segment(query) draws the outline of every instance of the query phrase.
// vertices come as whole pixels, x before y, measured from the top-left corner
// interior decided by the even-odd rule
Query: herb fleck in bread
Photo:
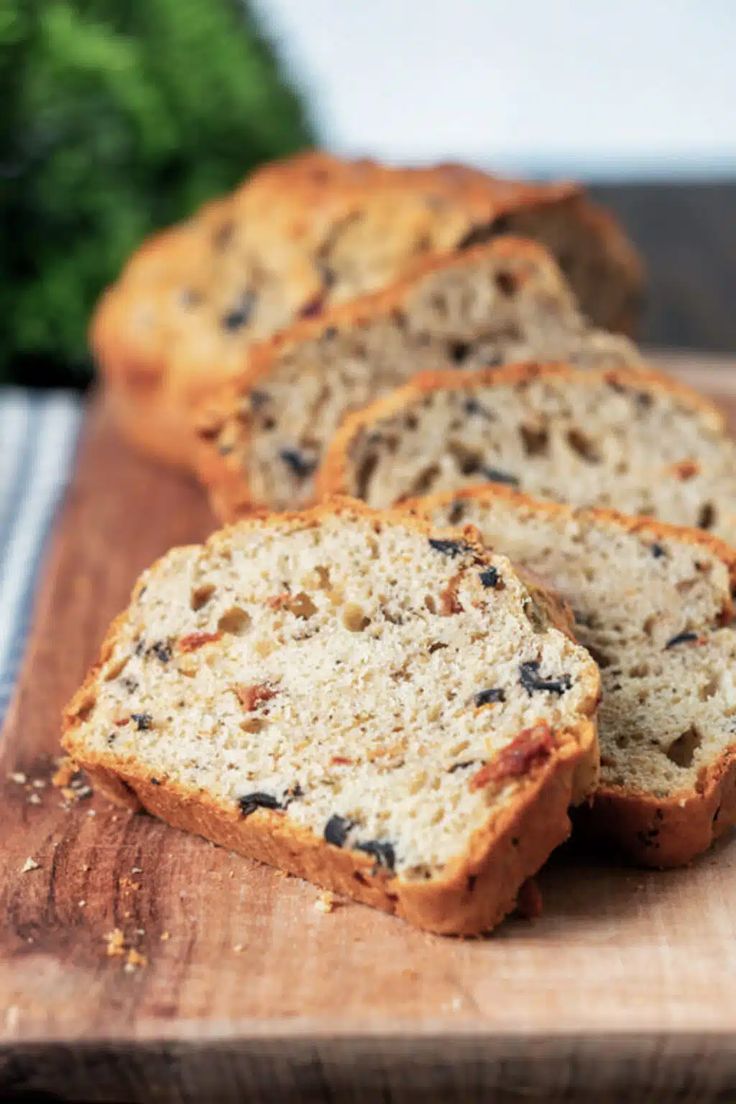
[[[141,577],[128,610],[113,623],[96,666],[66,710],[64,746],[101,788],[178,826],[441,933],[473,934],[490,929],[512,908],[522,883],[568,834],[567,807],[592,792],[598,775],[595,721],[600,676],[588,653],[567,636],[562,608],[538,586],[519,577],[506,558],[486,553],[473,530],[435,530],[405,514],[376,515],[359,504],[338,501],[305,513],[252,519],[217,533],[203,546],[174,549]]]
[[[590,328],[581,315],[559,269],[547,252],[535,243],[512,238],[500,238],[462,253],[426,262],[404,280],[386,290],[329,310],[318,319],[304,320],[252,351],[247,371],[202,422],[199,475],[210,491],[213,507],[223,520],[234,520],[255,506],[281,508],[307,505],[314,499],[314,474],[327,447],[346,415],[408,381],[419,369],[438,370],[450,364],[469,369],[539,356],[563,358],[587,368],[641,363],[634,345],[625,338]]]
[[[642,278],[638,259],[616,223],[572,184],[527,184],[496,179],[469,169],[448,165],[427,169],[390,169],[367,161],[345,162],[322,153],[309,153],[260,169],[231,195],[208,205],[188,221],[149,240],[131,259],[117,283],[104,296],[92,324],[92,345],[127,437],[154,455],[190,467],[193,441],[191,411],[211,388],[240,373],[250,344],[266,339],[294,321],[395,282],[420,258],[457,249],[506,232],[541,240],[558,258],[586,314],[604,328],[630,330],[636,314]]]
[[[505,483],[539,497],[585,506],[611,506],[633,515],[651,515],[671,523],[706,529],[732,543],[736,542],[736,449],[716,408],[692,390],[658,373],[632,368],[582,370],[569,365],[527,364],[477,372],[419,374],[405,387],[347,418],[331,445],[317,479],[322,493],[349,493],[379,508],[408,498],[477,483]]]
[[[571,604],[576,617],[575,633],[601,666],[603,694],[599,718],[602,775],[591,809],[581,811],[582,827],[622,846],[636,861],[652,866],[673,866],[690,861],[736,821],[736,631],[732,624],[731,588],[736,576],[736,552],[706,534],[598,510],[588,511],[537,501],[504,488],[486,486],[420,500],[411,507],[434,524],[473,524],[488,545],[542,576]]]

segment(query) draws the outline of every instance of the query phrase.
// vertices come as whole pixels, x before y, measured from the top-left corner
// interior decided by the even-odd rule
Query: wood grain
[[[431,936],[359,905],[344,904],[329,915],[316,910],[317,890],[94,797],[70,803],[47,784],[57,750],[59,711],[95,654],[107,623],[124,604],[138,571],[171,545],[200,539],[213,524],[203,498],[195,486],[130,454],[118,440],[102,403],[92,404],[74,478],[46,565],[26,660],[0,750],[0,1092],[45,1091],[57,1099],[119,1100],[474,1100],[494,1087],[497,1099],[608,1100],[638,1091],[654,1100],[726,1100],[736,1085],[736,842],[728,839],[692,868],[660,874],[623,868],[568,847],[557,854],[540,878],[546,909],[538,921],[509,920],[490,940],[460,941]],[[725,409],[736,414],[736,381],[732,372],[679,360],[677,374],[716,386]],[[147,966],[126,973],[123,958],[107,956],[105,935],[115,928],[148,959]],[[24,785],[8,777],[19,770],[30,780]],[[29,856],[40,868],[20,873]]]

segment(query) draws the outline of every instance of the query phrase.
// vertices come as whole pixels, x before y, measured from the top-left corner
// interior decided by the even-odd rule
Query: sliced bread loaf
[[[636,861],[657,867],[687,863],[736,822],[736,632],[732,623],[731,587],[736,580],[736,552],[706,534],[598,510],[582,510],[534,500],[505,488],[485,486],[419,500],[412,508],[435,524],[473,524],[488,546],[534,571],[555,587],[574,609],[576,635],[598,661],[602,675],[603,696],[599,717],[601,779],[591,807],[581,811],[581,828],[618,844]]]
[[[588,368],[641,363],[635,347],[628,339],[591,328],[584,320],[560,271],[548,253],[533,242],[501,237],[487,245],[423,263],[409,277],[388,289],[329,310],[318,318],[299,323],[252,351],[247,371],[202,421],[199,475],[210,491],[213,507],[222,520],[234,520],[256,505],[277,508],[307,505],[314,497],[314,474],[329,443],[346,415],[408,381],[418,370],[439,370],[451,364],[468,369],[536,357],[561,358]]]
[[[333,441],[318,479],[322,493],[348,493],[380,507],[411,497],[491,481],[511,485],[540,497],[581,505],[612,506],[633,515],[651,515],[672,523],[705,529],[736,543],[736,446],[727,436],[721,413],[698,394],[658,373],[636,369],[584,370],[571,366],[526,364],[478,372],[424,373],[391,395],[348,417]]]
[[[387,168],[368,161],[347,162],[316,151],[264,167],[228,197],[208,205],[187,222],[149,240],[131,259],[117,283],[105,294],[92,324],[91,343],[122,425],[130,439],[154,455],[190,467],[193,441],[190,411],[209,390],[241,371],[249,346],[272,335],[292,322],[393,283],[421,258],[462,248],[502,233],[515,233],[547,243],[567,274],[586,314],[608,329],[630,329],[636,314],[641,282],[639,261],[617,224],[572,184],[530,184],[501,180],[457,165],[415,170]]]
[[[594,789],[598,763],[594,716],[599,694],[599,673],[588,653],[567,635],[561,606],[536,584],[524,582],[505,557],[487,553],[472,530],[435,530],[406,514],[377,515],[357,503],[335,502],[305,513],[252,519],[217,533],[203,546],[174,549],[139,579],[129,608],[113,623],[97,663],[65,712],[64,747],[102,789],[179,827],[442,933],[474,934],[491,928],[513,907],[521,884],[569,833],[567,809]]]

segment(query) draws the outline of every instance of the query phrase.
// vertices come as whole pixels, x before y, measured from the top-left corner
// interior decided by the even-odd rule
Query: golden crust
[[[628,792],[612,787],[603,787],[597,791],[590,806],[582,809],[579,814],[581,822],[592,836],[614,842],[632,860],[640,865],[662,869],[685,865],[709,848],[715,840],[736,824],[736,746],[728,749],[699,779],[695,789],[658,799],[649,794]]]
[[[611,316],[598,320],[609,328],[629,330],[643,280],[639,258],[613,219],[590,202],[579,186],[569,183],[537,184],[503,180],[458,165],[441,165],[427,169],[391,169],[369,161],[346,162],[317,151],[266,166],[252,175],[232,194],[208,204],[188,221],[151,237],[131,258],[117,282],[103,295],[91,324],[90,342],[102,374],[148,406],[148,418],[135,426],[134,443],[188,467],[191,462],[191,411],[202,394],[220,385],[239,368],[210,355],[184,363],[176,352],[180,326],[172,305],[184,278],[208,288],[216,287],[217,258],[212,251],[212,235],[229,222],[259,227],[254,247],[273,268],[284,291],[284,316],[276,329],[295,319],[321,286],[315,260],[335,229],[339,230],[367,211],[373,222],[372,242],[378,242],[387,258],[381,283],[390,283],[408,270],[420,252],[445,253],[454,249],[475,232],[506,216],[549,208],[561,211],[584,233],[621,290],[620,302],[610,304]],[[156,427],[156,413],[170,420],[178,415],[178,429],[162,449]],[[137,387],[143,378],[148,384],[142,399]]]
[[[588,690],[577,725],[553,730],[554,752],[530,770],[510,804],[490,814],[487,823],[472,835],[466,853],[448,865],[441,877],[428,882],[408,881],[374,864],[370,857],[357,851],[338,848],[278,812],[260,808],[246,818],[235,810],[166,780],[153,781],[137,762],[106,752],[91,752],[77,738],[78,727],[93,707],[100,671],[112,652],[128,613],[124,611],[110,626],[97,661],[64,711],[62,743],[67,752],[109,798],[132,809],[144,809],[175,827],[191,831],[253,859],[273,865],[327,888],[401,917],[420,928],[443,934],[474,935],[491,930],[515,905],[518,891],[526,878],[537,871],[552,850],[570,834],[569,805],[583,801],[595,783],[598,755],[595,715],[600,689],[598,674],[591,661]],[[283,515],[267,514],[261,521],[288,528],[292,524],[316,525],[328,513],[348,513],[375,518],[378,524],[397,522],[424,534],[465,539],[485,563],[489,557],[472,526],[461,529],[437,529],[399,509],[378,515],[360,502],[336,498],[304,512]],[[567,627],[565,610],[552,603],[549,614],[558,627]],[[246,528],[258,523],[253,519],[237,524]],[[214,534],[207,543],[218,542],[221,534]],[[143,583],[138,580],[133,595]]]
[[[347,464],[352,443],[365,428],[384,418],[394,415],[427,393],[439,390],[468,390],[489,385],[517,385],[541,378],[574,381],[585,386],[596,387],[603,381],[629,388],[672,397],[683,405],[706,416],[711,432],[726,436],[726,425],[724,417],[717,407],[697,392],[679,381],[650,368],[624,367],[605,369],[584,369],[565,364],[532,362],[477,370],[449,370],[418,373],[409,383],[346,417],[328,449],[317,475],[317,497],[349,493],[347,482]]]
[[[613,842],[634,862],[647,866],[666,868],[687,864],[704,851],[723,833],[736,825],[736,747],[735,743],[703,772],[694,787],[662,798],[620,787],[600,785],[587,805],[576,811],[575,819],[590,835],[608,843]],[[727,565],[732,590],[736,585],[736,549],[708,533],[645,518],[627,516],[611,509],[595,508],[578,508],[543,500],[501,485],[474,485],[455,492],[444,492],[405,502],[402,506],[411,513],[428,519],[440,505],[458,500],[504,501],[558,519],[588,518],[655,540],[672,539],[706,549]],[[734,605],[729,595],[719,618],[721,624],[727,624],[733,619]]]
[[[522,882],[541,867],[553,849],[567,838],[570,832],[569,809],[578,754],[558,754],[537,772],[515,802],[473,836],[467,855],[450,867],[442,878],[426,883],[405,881],[373,865],[369,857],[356,851],[337,848],[271,810],[259,810],[244,819],[236,811],[219,806],[207,798],[183,792],[169,782],[155,783],[132,768],[125,769],[87,757],[68,734],[63,743],[78,765],[87,772],[93,785],[119,804],[148,811],[174,827],[197,834],[249,858],[278,867],[319,886],[396,915],[418,927],[435,933],[471,936],[490,931],[514,908]],[[564,748],[589,747],[594,740],[595,722],[587,720],[567,736]]]

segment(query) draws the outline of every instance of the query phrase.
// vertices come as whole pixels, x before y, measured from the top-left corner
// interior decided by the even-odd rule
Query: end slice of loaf
[[[249,348],[303,317],[383,288],[402,278],[419,259],[454,251],[507,232],[541,241],[558,259],[587,315],[608,329],[630,331],[638,313],[642,276],[640,261],[618,225],[574,184],[509,182],[456,164],[416,169],[389,168],[366,160],[351,162],[313,151],[260,168],[230,195],[206,205],[184,223],[146,240],[102,299],[92,324],[91,343],[124,432],[134,443],[157,456],[190,468],[194,441],[191,413],[205,394],[239,373]]]
[[[437,932],[471,934],[491,929],[513,907],[520,885],[569,833],[567,807],[592,791],[598,774],[595,719],[600,677],[592,658],[566,634],[560,606],[536,585],[523,581],[506,558],[487,553],[472,530],[436,530],[406,515],[376,515],[359,504],[336,502],[305,513],[254,519],[217,533],[203,546],[174,549],[139,579],[129,608],[112,624],[97,664],[66,710],[63,743],[69,753],[110,796],[142,807],[170,823]]]
[[[534,495],[575,505],[613,507],[633,515],[653,516],[670,523],[706,529],[732,543],[736,541],[736,445],[728,438],[721,413],[694,391],[657,372],[633,368],[583,370],[566,364],[524,364],[477,373],[423,373],[395,393],[348,417],[332,443],[318,478],[321,492],[351,494],[378,508],[409,498],[478,483],[504,483]]]
[[[590,810],[581,810],[581,828],[622,847],[636,862],[661,867],[686,863],[708,847],[712,840],[736,823],[736,640],[730,591],[736,579],[736,552],[706,534],[599,510],[587,511],[537,501],[501,487],[477,487],[460,493],[439,495],[418,501],[412,508],[435,524],[473,524],[490,547],[539,574],[559,591],[574,610],[576,636],[600,663],[603,695],[599,719],[602,776]]]
[[[591,328],[582,316],[560,270],[546,250],[531,241],[501,237],[491,243],[422,264],[404,280],[386,290],[329,310],[318,318],[300,322],[251,352],[246,372],[202,423],[199,475],[210,491],[213,508],[222,520],[233,521],[255,506],[282,508],[307,505],[314,499],[314,475],[332,438],[347,414],[370,403],[411,379],[420,370],[437,371],[450,365],[467,370],[538,357],[559,358],[584,367],[609,367],[642,363],[637,350],[628,339]]]

